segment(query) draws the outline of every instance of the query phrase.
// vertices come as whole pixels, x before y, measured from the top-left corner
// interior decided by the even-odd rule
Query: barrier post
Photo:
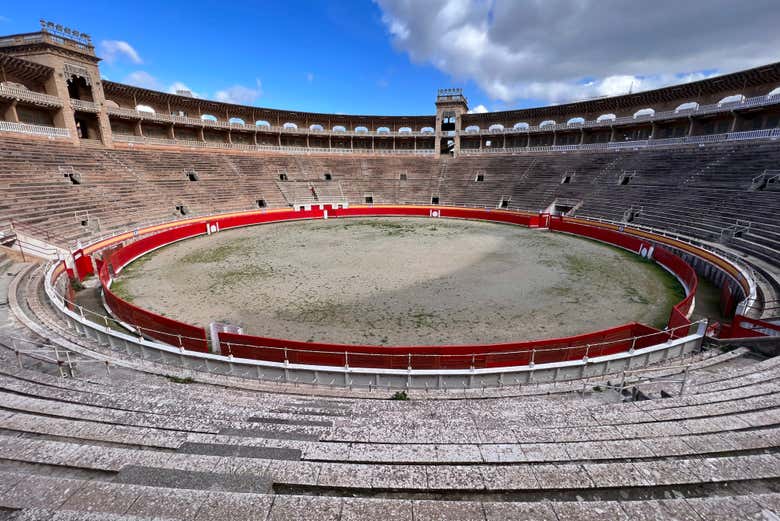
[[[687,382],[689,374],[689,366],[686,366],[685,369],[680,391],[680,396],[684,395]]]
[[[531,357],[529,365],[529,367],[533,368],[535,364],[535,356],[536,350],[534,347],[531,352]]]
[[[348,370],[349,370],[348,353],[346,350],[344,353],[345,365],[345,369]]]
[[[589,354],[590,344],[586,344],[586,349],[585,354],[583,358],[583,362],[587,363]]]

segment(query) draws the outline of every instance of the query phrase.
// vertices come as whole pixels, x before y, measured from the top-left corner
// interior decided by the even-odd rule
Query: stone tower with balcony
[[[51,68],[51,73],[43,80],[44,94],[61,99],[62,105],[51,110],[51,118],[54,126],[67,129],[72,140],[77,143],[83,140],[98,140],[108,147],[112,144],[110,123],[105,108],[105,102],[98,64],[100,60],[96,55],[89,35],[42,19],[40,32],[5,36],[0,43],[0,50],[7,55],[19,58]],[[11,107],[10,120],[18,119],[18,114],[13,114],[15,107]]]
[[[439,89],[436,101],[436,136],[435,151],[437,155],[447,154],[457,156],[460,150],[460,138],[459,134],[461,127],[462,115],[468,112],[468,102],[463,94],[462,89]]]

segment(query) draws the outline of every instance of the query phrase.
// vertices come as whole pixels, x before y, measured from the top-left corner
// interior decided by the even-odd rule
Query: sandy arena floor
[[[662,269],[627,253],[592,241],[515,226],[467,221],[397,218],[367,219],[361,218],[265,225],[229,231],[168,246],[132,264],[121,275],[114,289],[120,295],[143,307],[177,319],[203,325],[215,320],[241,325],[246,333],[311,341],[397,345],[418,344],[506,342],[578,334],[635,320],[650,324],[664,324],[672,306],[682,297],[678,283]]]

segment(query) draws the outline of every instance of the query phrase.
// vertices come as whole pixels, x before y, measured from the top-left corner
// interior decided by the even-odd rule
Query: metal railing
[[[29,358],[41,362],[52,364],[56,366],[60,377],[64,378],[68,377],[75,378],[79,376],[77,369],[79,365],[98,364],[105,367],[106,376],[110,376],[110,361],[71,356],[71,351],[52,343],[35,341],[15,336],[3,336],[2,345],[13,352],[16,358],[19,369],[25,369],[23,358]]]
[[[549,124],[543,126],[531,125],[519,127],[509,127],[501,129],[493,128],[475,130],[469,131],[461,130],[459,135],[471,135],[524,134],[565,130],[577,130],[583,128],[609,127],[628,124],[661,121],[670,119],[685,118],[698,115],[707,115],[719,112],[727,113],[737,110],[780,104],[780,95],[764,95],[745,99],[741,101],[730,103],[719,103],[707,105],[699,105],[695,108],[657,112],[650,114],[634,116],[626,116],[612,119],[592,120],[574,124],[563,123]]]
[[[749,131],[665,139],[655,139],[574,145],[534,146],[502,148],[493,147],[480,149],[461,148],[460,155],[504,154],[536,152],[600,151],[649,148],[682,145],[692,145],[762,139],[775,139],[780,137],[780,128]]]
[[[192,148],[215,148],[228,150],[251,151],[271,151],[300,154],[362,154],[385,155],[428,155],[436,153],[434,149],[398,149],[334,148],[290,146],[268,145],[252,145],[248,144],[174,139],[175,140],[122,134],[114,134],[114,141],[135,144],[143,144],[173,146]]]
[[[616,340],[579,344],[557,348],[547,348],[540,342],[540,346],[521,349],[491,352],[478,351],[458,354],[396,353],[382,352],[383,346],[377,346],[377,353],[354,352],[347,349],[340,351],[271,346],[234,342],[224,342],[225,348],[228,352],[235,348],[276,352],[280,361],[289,365],[294,354],[311,355],[332,355],[343,356],[344,368],[350,368],[350,358],[367,358],[400,360],[408,370],[412,369],[412,360],[439,360],[439,364],[431,363],[421,364],[427,366],[440,365],[447,368],[446,360],[471,360],[471,366],[463,369],[477,369],[476,361],[486,358],[529,356],[529,366],[533,367],[539,363],[537,358],[542,353],[546,356],[557,354],[554,358],[564,361],[571,361],[568,355],[572,353],[584,353],[576,358],[587,361],[608,347],[618,345],[624,346],[630,344],[627,353],[649,346],[642,346],[644,340],[659,339],[658,344],[669,343],[674,337],[691,335],[691,330],[706,330],[707,319],[701,319],[691,323],[645,334],[632,336]],[[139,340],[151,340],[156,343],[155,335],[178,338],[178,345],[167,345],[197,356],[199,352],[186,350],[183,346],[186,340],[202,342],[202,338],[188,336],[155,329],[117,319],[112,316],[96,312],[64,296],[47,279],[47,295],[58,307],[70,309],[84,320],[90,322],[105,331],[129,331],[137,336]],[[54,264],[49,264],[46,271],[50,272]]]

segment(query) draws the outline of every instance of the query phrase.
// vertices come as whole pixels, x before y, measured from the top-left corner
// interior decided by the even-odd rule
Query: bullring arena
[[[432,116],[380,116],[304,113],[215,102],[102,80],[94,47],[84,34],[43,20],[38,32],[0,37],[0,245],[0,358],[0,520],[289,519],[501,520],[506,519],[777,519],[780,514],[780,359],[776,355],[780,342],[780,63],[655,90],[532,109],[473,113],[460,89],[440,89]]]

